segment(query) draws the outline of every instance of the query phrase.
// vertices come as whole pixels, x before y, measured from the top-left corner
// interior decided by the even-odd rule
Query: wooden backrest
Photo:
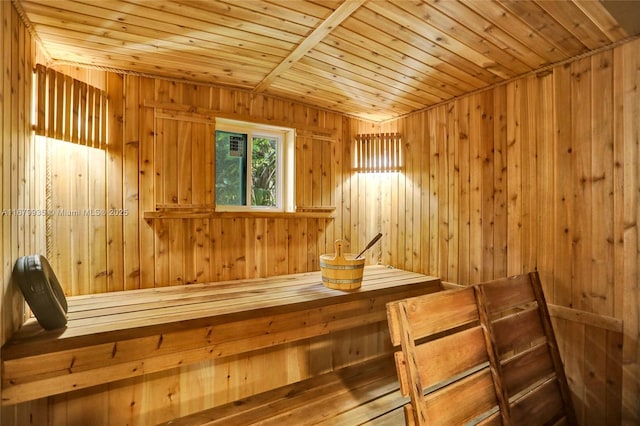
[[[543,424],[563,420],[568,424],[576,424],[575,417],[566,379],[538,275],[534,272],[470,286],[464,288],[415,297],[387,304],[391,341],[401,349],[394,354],[402,393],[412,399],[405,407],[406,424],[431,425],[446,425],[467,423],[516,425]]]

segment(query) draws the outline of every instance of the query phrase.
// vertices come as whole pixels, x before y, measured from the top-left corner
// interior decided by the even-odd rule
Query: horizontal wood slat
[[[483,344],[483,335],[480,327],[476,327],[418,345],[415,350],[418,364],[424,366],[420,371],[421,385],[426,389],[436,385],[448,378],[456,376],[487,362],[487,354]],[[399,368],[398,372],[400,380],[402,395],[409,395],[409,382],[405,369]],[[397,365],[403,365],[406,361],[402,352],[395,352]]]
[[[426,396],[425,402],[429,420],[428,424],[445,426],[456,424],[464,424],[480,417],[496,407],[496,401],[491,374],[488,367],[480,371],[458,381],[447,387]],[[453,400],[456,408],[452,409]]]
[[[564,407],[558,383],[555,377],[545,381],[539,386],[528,392],[525,395],[513,402],[512,409],[513,420],[515,425],[522,424],[551,424],[565,417]]]
[[[472,288],[442,292],[434,298],[412,300],[407,302],[407,309],[414,339],[420,339],[426,336],[438,333],[471,323],[478,320],[478,315]],[[388,305],[389,313],[389,320],[392,341],[395,346],[400,344],[401,333],[396,316],[400,303],[392,303]]]
[[[502,368],[504,379],[504,384],[509,395],[515,395],[523,390],[532,383],[537,382],[543,378],[548,376],[554,372],[554,367],[548,352],[549,350],[546,344],[540,344],[517,355],[503,362]]]

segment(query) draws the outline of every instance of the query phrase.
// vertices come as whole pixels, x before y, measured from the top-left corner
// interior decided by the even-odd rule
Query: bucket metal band
[[[362,281],[360,278],[348,279],[336,279],[324,277],[322,277],[323,282],[328,282],[334,284],[349,284],[358,283]]]
[[[320,266],[324,268],[335,270],[349,270],[360,269],[364,268],[364,264],[348,265],[337,265],[327,264],[323,262],[320,262]]]

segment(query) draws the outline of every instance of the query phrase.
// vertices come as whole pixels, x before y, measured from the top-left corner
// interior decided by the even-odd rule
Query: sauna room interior
[[[640,1],[576,0],[175,0],[5,0],[0,2],[0,173],[2,302],[0,306],[2,425],[149,425],[194,418],[198,413],[222,420],[224,411],[273,399],[244,416],[270,415],[273,424],[340,424],[404,424],[385,305],[394,300],[455,289],[532,272],[539,276],[578,425],[639,425],[640,413]],[[26,302],[14,270],[18,259],[36,254],[50,263],[68,304],[64,327],[45,331]],[[345,253],[359,253],[378,232],[383,235],[364,255],[363,287],[344,290],[323,286],[320,255],[335,253],[338,239]],[[371,384],[371,404],[354,385],[360,367],[387,355],[391,361],[385,396]],[[291,408],[332,390],[339,394],[300,414]],[[393,401],[395,412],[358,418]],[[455,412],[461,398],[449,398],[442,409]]]

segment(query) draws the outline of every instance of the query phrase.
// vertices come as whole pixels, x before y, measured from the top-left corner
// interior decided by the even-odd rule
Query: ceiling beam
[[[332,14],[317,27],[313,31],[310,35],[303,40],[290,54],[267,75],[254,89],[257,92],[263,92],[276,78],[289,69],[299,60],[326,37],[334,28],[338,26],[368,0],[345,0]]]

